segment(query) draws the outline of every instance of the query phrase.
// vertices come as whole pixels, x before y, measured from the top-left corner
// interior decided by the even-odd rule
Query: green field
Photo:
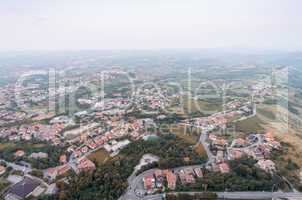
[[[16,146],[16,144],[12,143],[0,143],[0,150],[2,151],[7,148],[12,148]]]
[[[169,109],[170,111],[180,115],[182,115],[185,117],[191,116],[192,117],[201,117],[206,115],[211,114],[218,112],[222,110],[222,103],[217,101],[217,100],[214,101],[210,100],[190,99],[189,98],[185,96],[180,99],[180,105],[174,106],[173,106]]]
[[[190,129],[189,127],[185,127],[185,125],[177,125],[173,132],[171,130],[171,132],[176,134],[178,137],[191,144],[196,144],[198,142],[200,134],[201,131],[194,128]]]
[[[3,178],[0,178],[0,192],[2,192],[2,190],[3,190],[7,187],[9,186],[9,182]]]
[[[243,133],[252,132],[260,132],[264,130],[265,129],[261,126],[263,123],[256,115],[255,117],[249,118],[235,123],[235,127],[237,132],[245,132]]]
[[[267,118],[272,120],[275,119],[276,116],[275,115],[272,111],[264,108],[261,108],[257,107],[257,113]]]
[[[103,149],[99,149],[101,150],[98,150],[92,153],[88,156],[88,160],[89,159],[96,162],[100,165],[104,164],[109,157],[109,154]]]

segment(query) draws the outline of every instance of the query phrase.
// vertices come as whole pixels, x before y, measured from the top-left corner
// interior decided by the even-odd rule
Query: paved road
[[[200,134],[199,144],[200,142],[203,146],[207,154],[208,158],[207,165],[215,161],[215,157],[212,152],[211,152],[209,148],[209,144],[206,141],[206,140],[208,137],[208,132],[206,131],[202,131],[201,136]]]
[[[260,199],[281,198],[300,197],[300,198],[302,197],[302,193],[298,193],[294,192],[290,193],[277,192],[271,193],[273,192],[219,192],[217,193],[218,197],[222,198],[241,199]]]
[[[269,192],[216,192],[219,198],[236,199],[244,200],[245,199],[256,199],[254,200],[260,199],[258,200],[267,199],[286,198],[302,198],[302,193],[296,192],[287,193],[279,192],[273,192],[275,193]],[[159,194],[155,195],[152,195],[146,196],[142,198],[137,197],[135,198],[129,198],[126,200],[159,200],[163,199],[164,195],[165,194]],[[185,192],[185,193],[193,195],[201,192]]]
[[[127,180],[129,181],[128,183],[129,185],[126,194],[125,194],[119,199],[122,200],[139,200],[143,199],[144,195],[143,197],[144,193],[142,196],[138,194],[137,193],[136,188],[137,190],[137,187],[146,175],[152,174],[158,169],[151,169],[142,173],[135,177],[134,176],[131,180]]]
[[[157,200],[162,199],[163,195],[163,194],[147,196],[144,196],[144,194],[140,195],[137,190],[136,190],[145,176],[149,174],[153,174],[156,170],[157,169],[152,169],[144,172],[137,176],[132,175],[128,178],[128,182],[129,186],[127,190],[126,194],[119,198],[119,200],[142,200],[140,199],[149,200]],[[204,147],[208,156],[208,160],[207,165],[215,160],[215,156],[212,153],[209,148],[209,146],[206,142],[207,136],[208,138],[208,133],[204,131],[204,132],[201,133],[200,138],[198,143],[201,143]],[[187,166],[179,167],[174,169],[175,172],[182,170],[186,168],[190,168],[203,167],[206,165],[202,164],[201,165]]]
[[[254,200],[261,199],[265,199],[284,198],[291,198],[295,197],[296,198],[302,198],[302,193],[296,192],[282,193],[284,192],[243,192],[215,192],[218,196],[219,198],[236,199],[256,199]],[[200,193],[201,192],[182,192],[180,193],[184,193],[192,195]],[[176,194],[179,192],[176,192],[172,194]]]
[[[28,168],[28,167],[15,164],[4,160],[0,160],[2,162],[6,163],[7,166],[11,167],[15,170],[19,171],[23,171],[26,175],[27,174],[33,170],[32,168]]]
[[[152,195],[144,197],[143,200],[162,200],[164,198],[164,194],[158,194],[156,195]]]

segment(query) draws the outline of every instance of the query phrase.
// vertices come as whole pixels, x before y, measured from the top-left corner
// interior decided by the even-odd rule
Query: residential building
[[[83,172],[91,171],[95,170],[95,164],[87,158],[85,157],[83,157],[79,159],[77,163],[77,169],[76,173],[81,173],[79,172],[85,171]]]
[[[48,156],[48,154],[47,153],[39,152],[37,153],[33,153],[28,157],[35,159],[41,159],[49,157]]]
[[[16,156],[14,157],[23,157],[25,154],[26,153],[22,150],[17,150],[14,155]]]
[[[222,163],[218,165],[219,167],[220,172],[223,173],[229,173],[230,171],[229,165],[226,163]]]
[[[39,186],[40,186],[40,182],[36,180],[32,179],[28,177],[23,177],[25,178],[21,181],[9,187],[5,194],[4,195],[4,199],[7,200],[21,200],[27,198],[32,195],[35,191],[36,189],[40,189]]]
[[[4,166],[0,165],[0,175],[4,174],[6,170],[6,168]]]
[[[192,173],[188,171],[180,170],[182,171],[178,172],[178,175],[180,179],[182,184],[190,184],[195,183],[195,179]]]
[[[228,160],[233,160],[241,158],[243,155],[243,153],[241,149],[230,149],[228,152]]]
[[[256,165],[257,166],[267,172],[274,172],[276,169],[275,163],[273,161],[269,160],[266,160],[262,159],[264,160],[259,160]]]
[[[153,175],[150,175],[146,176],[143,178],[144,188],[149,191],[155,188],[155,179]]]
[[[201,169],[202,168],[195,168],[194,170],[195,174],[198,178],[202,178],[203,177],[203,173]]]
[[[237,138],[239,139],[235,139],[233,142],[233,146],[236,147],[242,147],[246,146],[247,142],[247,141],[241,138]]]
[[[174,190],[176,188],[177,176],[170,170],[165,170],[164,174],[165,174],[168,186],[169,189]]]
[[[61,155],[59,159],[60,163],[64,164],[67,163],[67,157],[64,153],[63,155]]]

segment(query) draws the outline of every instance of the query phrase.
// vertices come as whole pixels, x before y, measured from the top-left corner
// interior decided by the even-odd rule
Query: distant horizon
[[[292,52],[290,53],[302,52],[302,48],[300,49],[285,49],[277,48],[273,49],[273,48],[242,47],[229,47],[197,48],[174,48],[167,47],[163,48],[102,48],[98,48],[76,49],[33,49],[11,50],[6,50],[0,49],[0,54],[3,53],[20,53],[41,52],[50,52],[48,53],[55,52],[79,52],[83,51],[87,52],[108,51],[106,52],[113,51],[165,51],[216,51],[224,51],[232,53],[233,52],[239,52],[243,53],[245,52],[249,53],[266,52],[278,52],[283,53],[281,52],[287,53]]]
[[[38,1],[34,0],[21,1],[15,0],[2,0],[0,10],[0,22],[1,26],[0,45],[0,51],[39,51],[43,50],[48,51],[69,50],[110,49],[181,49],[233,48],[240,47],[267,49],[275,49],[289,51],[302,50],[302,24],[300,8],[302,7],[302,1],[298,0],[230,0],[226,1],[214,0],[189,0],[185,1],[179,0],[156,0],[152,1],[142,0],[93,0],[89,1],[55,0]]]

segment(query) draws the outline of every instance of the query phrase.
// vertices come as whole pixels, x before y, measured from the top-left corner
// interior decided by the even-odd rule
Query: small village
[[[173,99],[181,97],[180,94],[169,94],[166,90],[160,91],[156,89],[141,89],[132,95],[132,99],[120,97],[123,94],[114,94],[115,98],[110,98],[100,102],[95,98],[86,99],[81,97],[77,100],[80,105],[88,105],[90,109],[75,112],[72,116],[62,115],[56,116],[50,112],[46,113],[40,111],[27,113],[2,110],[0,114],[0,124],[21,124],[16,126],[6,126],[0,129],[0,136],[1,140],[15,143],[36,141],[45,142],[64,150],[55,162],[58,165],[40,170],[33,167],[24,160],[35,161],[50,159],[50,154],[43,152],[33,152],[29,154],[23,149],[15,150],[12,161],[1,160],[0,174],[6,174],[7,168],[13,171],[20,172],[21,175],[11,174],[6,178],[13,184],[5,190],[5,200],[22,199],[29,196],[40,196],[44,194],[55,194],[58,190],[56,182],[66,180],[70,173],[79,174],[96,170],[96,164],[88,158],[90,154],[104,149],[111,157],[118,156],[119,152],[133,142],[154,135],[153,129],[157,126],[157,121],[166,119],[167,114],[162,112],[170,105]],[[224,111],[217,112],[205,117],[197,117],[183,120],[178,122],[184,126],[195,127],[201,130],[198,144],[203,145],[207,153],[208,163],[195,166],[185,166],[175,169],[155,170],[144,176],[139,176],[134,183],[129,183],[134,187],[137,195],[153,194],[167,189],[173,191],[180,185],[187,185],[194,184],[198,179],[202,179],[205,171],[227,173],[231,171],[228,161],[240,158],[245,155],[257,159],[257,167],[273,174],[276,168],[274,162],[268,159],[271,150],[282,148],[280,143],[276,141],[270,133],[262,134],[257,133],[249,135],[245,138],[237,138],[230,142],[214,132],[218,129],[225,129],[228,123],[247,119],[254,116],[256,111],[256,105],[251,101],[235,100],[227,103]],[[9,92],[13,89],[8,86],[3,91],[1,107],[9,107],[12,99]],[[152,113],[156,117],[145,118],[127,117],[136,112]],[[269,88],[258,86],[253,91],[255,95],[267,95]],[[35,86],[29,86],[25,88],[21,87],[17,88],[18,91],[29,91]],[[19,193],[20,184],[29,188],[23,193]],[[25,93],[21,98],[24,103],[28,99],[29,95]],[[109,79],[115,78],[115,76],[121,72],[117,72],[112,75],[105,76]],[[43,98],[34,100],[39,104],[43,104]],[[35,176],[34,172],[39,171],[39,176]],[[24,121],[31,121],[31,123],[21,123]],[[40,93],[31,96],[33,97],[41,95]],[[18,160],[15,164],[13,160]],[[148,164],[147,162],[141,166]]]

